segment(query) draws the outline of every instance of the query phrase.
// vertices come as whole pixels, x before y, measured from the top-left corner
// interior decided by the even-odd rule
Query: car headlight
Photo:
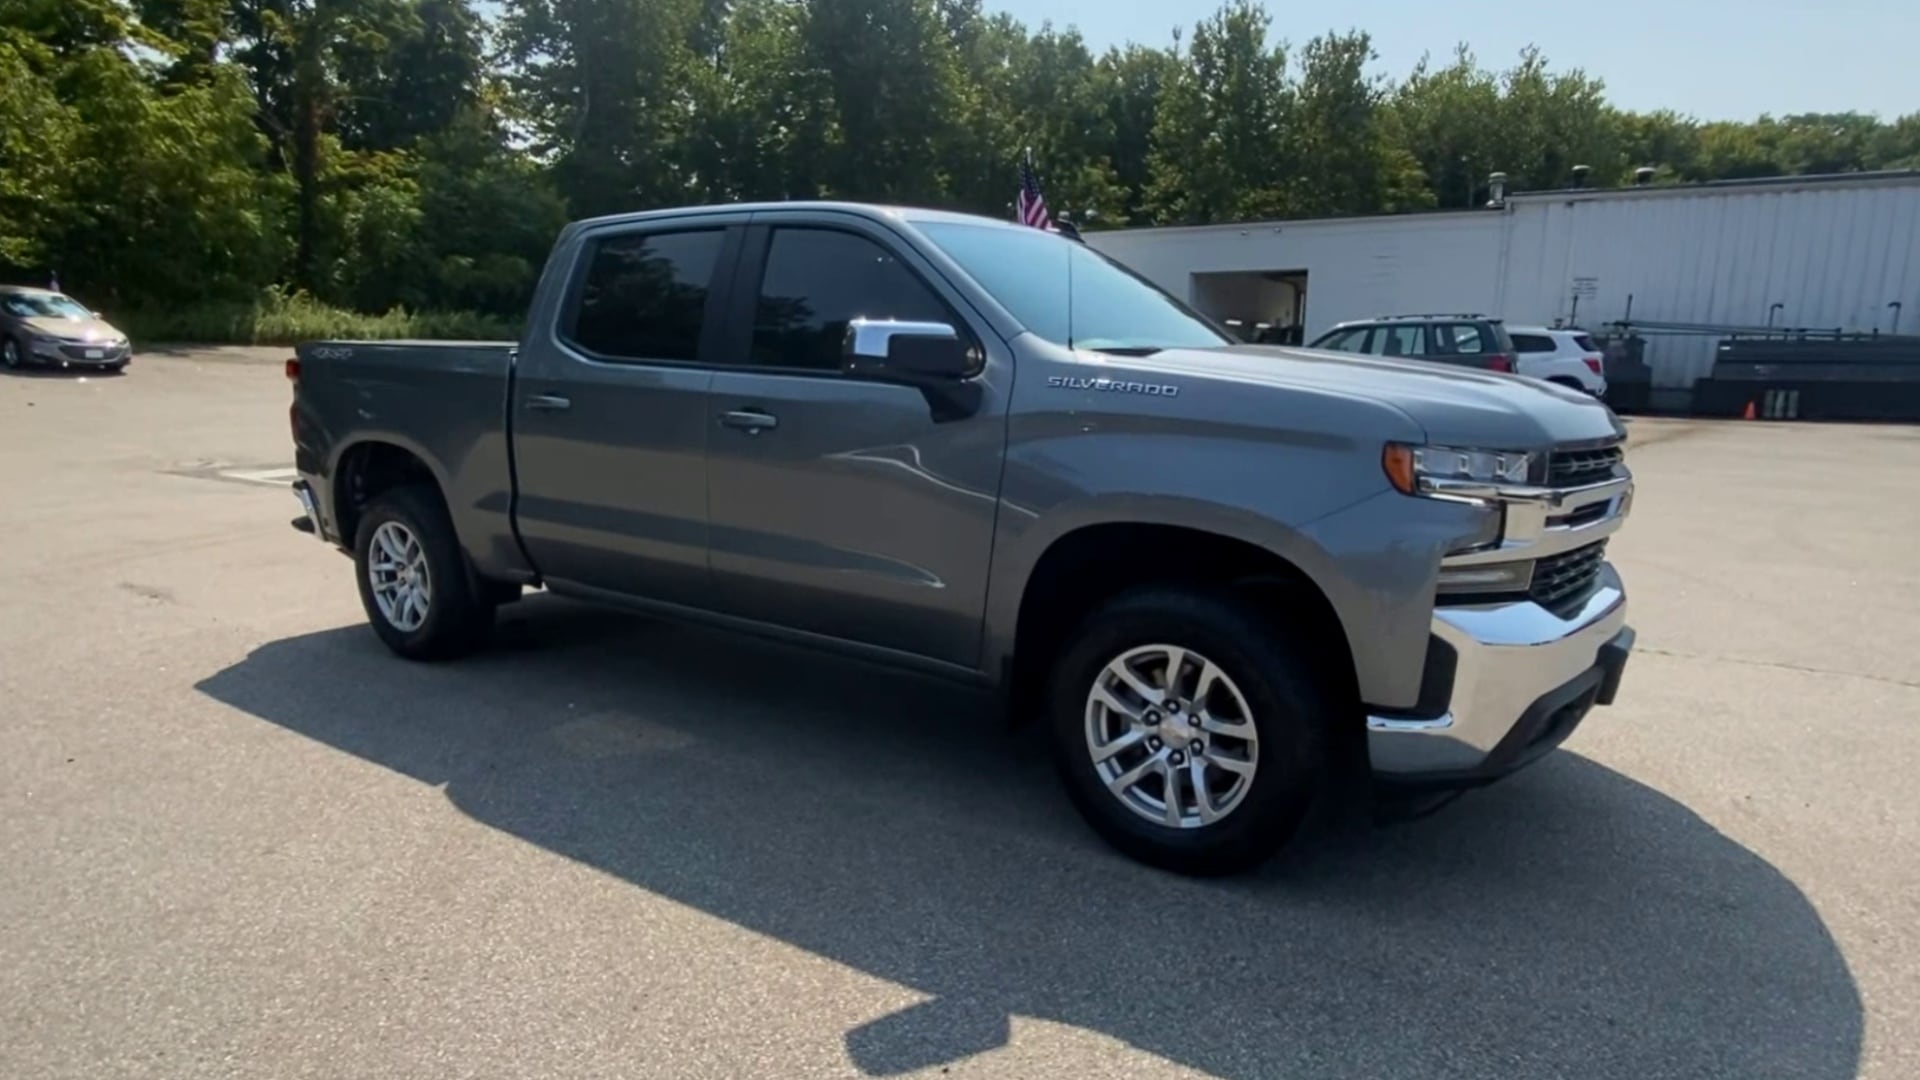
[[[1531,477],[1535,459],[1532,453],[1390,443],[1383,450],[1382,465],[1390,481],[1400,492],[1411,495],[1444,495],[1449,487],[1465,488],[1526,485]]]

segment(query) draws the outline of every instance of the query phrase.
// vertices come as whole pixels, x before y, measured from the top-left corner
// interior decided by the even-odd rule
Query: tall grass
[[[110,313],[110,319],[138,345],[165,343],[286,345],[317,339],[359,339],[518,340],[520,322],[481,313],[414,311],[398,308],[380,315],[370,315],[326,305],[303,293],[290,294],[270,289],[253,303],[218,302]]]

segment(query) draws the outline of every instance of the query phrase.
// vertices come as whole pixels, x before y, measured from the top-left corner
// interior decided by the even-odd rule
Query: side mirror
[[[972,377],[980,373],[982,359],[954,327],[943,323],[869,320],[855,319],[849,325],[843,349],[843,372],[848,376],[916,388],[924,395],[936,421],[964,418],[977,412],[983,397],[980,383]]]

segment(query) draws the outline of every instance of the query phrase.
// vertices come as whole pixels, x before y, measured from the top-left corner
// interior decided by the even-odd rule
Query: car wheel
[[[1073,636],[1055,667],[1050,697],[1050,726],[1056,764],[1072,801],[1097,833],[1120,851],[1150,865],[1186,874],[1213,875],[1243,871],[1267,859],[1296,834],[1329,772],[1328,727],[1335,716],[1334,699],[1303,648],[1260,612],[1222,592],[1156,588],[1127,593],[1096,611]]]
[[[0,340],[0,361],[7,369],[17,370],[22,366],[24,354],[16,339],[8,337]]]
[[[448,659],[469,653],[484,643],[492,627],[495,607],[477,595],[449,516],[436,491],[420,486],[405,486],[379,495],[360,517],[354,548],[356,574],[362,602],[374,631],[393,652],[410,659]]]

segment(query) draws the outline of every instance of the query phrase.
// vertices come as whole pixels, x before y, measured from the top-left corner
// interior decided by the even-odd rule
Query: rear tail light
[[[1585,357],[1583,359],[1586,366],[1594,375],[1598,375],[1602,374],[1602,360],[1598,357]]]
[[[1513,361],[1510,357],[1503,355],[1496,355],[1488,357],[1487,366],[1489,370],[1497,372],[1510,373],[1514,371]]]
[[[284,369],[285,377],[290,381],[298,381],[301,369],[301,361],[296,357],[286,359],[284,363]]]

